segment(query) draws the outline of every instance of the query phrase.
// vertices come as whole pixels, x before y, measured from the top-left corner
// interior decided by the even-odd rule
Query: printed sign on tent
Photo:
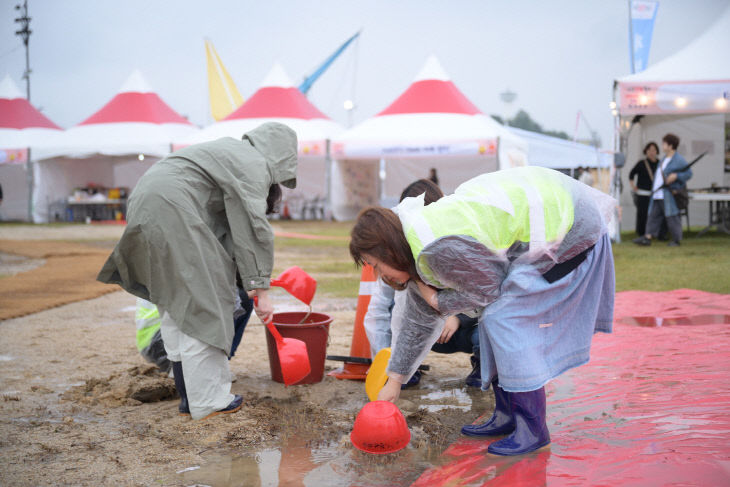
[[[13,164],[26,163],[28,159],[28,153],[27,149],[0,149],[0,164]]]

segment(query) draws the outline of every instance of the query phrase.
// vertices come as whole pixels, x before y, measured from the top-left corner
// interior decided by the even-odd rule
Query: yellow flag
[[[243,103],[243,99],[217,53],[210,40],[205,39],[207,67],[211,113],[214,119],[218,121],[224,118],[234,111]]]

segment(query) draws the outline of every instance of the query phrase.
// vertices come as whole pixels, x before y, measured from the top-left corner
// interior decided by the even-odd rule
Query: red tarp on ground
[[[730,485],[730,314],[730,296],[683,289],[660,293],[634,291],[617,294],[614,334],[596,334],[589,364],[569,371],[546,386],[548,401],[548,423],[553,444],[546,451],[515,457],[498,457],[485,454],[490,440],[462,438],[447,449],[441,457],[442,465],[426,471],[413,486],[434,486],[500,485],[509,486],[617,486]]]

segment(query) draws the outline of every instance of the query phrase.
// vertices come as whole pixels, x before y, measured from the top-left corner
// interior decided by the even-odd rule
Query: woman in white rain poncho
[[[483,308],[479,323],[483,387],[493,386],[496,402],[493,417],[484,425],[466,425],[461,432],[473,436],[511,435],[488,446],[493,454],[514,455],[535,450],[550,443],[545,417],[545,383],[563,372],[588,361],[592,336],[595,331],[611,332],[615,276],[607,223],[615,208],[615,199],[555,171],[536,167],[523,167],[481,175],[460,185],[453,194],[425,207],[421,197],[405,199],[394,211],[371,206],[361,212],[351,233],[350,253],[357,264],[370,263],[384,281],[397,289],[409,289],[402,331],[393,346],[387,382],[378,399],[395,401],[400,393],[400,384],[412,375],[440,334],[441,316]]]
[[[129,199],[126,230],[96,279],[102,282],[118,284],[131,293],[157,305],[162,316],[161,333],[181,397],[180,412],[191,414],[193,419],[241,409],[241,396],[230,394],[231,381],[227,358],[233,341],[234,281],[238,269],[245,290],[258,296],[257,314],[264,322],[272,315],[273,309],[268,294],[273,263],[273,232],[266,216],[281,196],[280,183],[292,189],[296,184],[297,154],[297,137],[292,129],[280,123],[266,123],[245,134],[242,139],[224,138],[190,146],[173,153],[155,164],[142,176]]]

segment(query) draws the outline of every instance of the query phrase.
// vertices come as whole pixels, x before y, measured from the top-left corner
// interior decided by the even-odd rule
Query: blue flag
[[[631,0],[631,22],[630,37],[630,48],[634,48],[631,58],[633,65],[631,67],[632,73],[643,71],[647,67],[654,24],[659,4],[659,1],[637,0]]]

